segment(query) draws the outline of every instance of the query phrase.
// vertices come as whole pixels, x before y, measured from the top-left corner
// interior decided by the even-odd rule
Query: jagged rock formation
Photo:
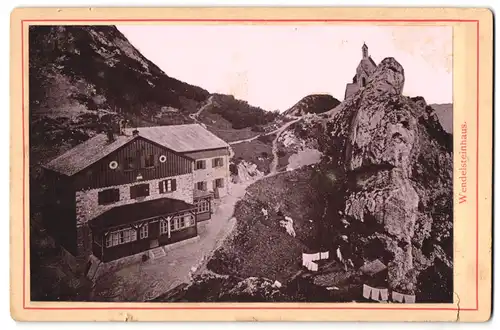
[[[287,110],[283,112],[283,115],[290,116],[302,116],[309,113],[317,113],[317,114],[325,112],[335,107],[340,104],[340,101],[330,95],[324,94],[316,94],[312,95],[309,95],[303,98],[293,106]]]
[[[388,281],[390,288],[403,293],[420,293],[428,283],[423,283],[427,280],[419,276],[423,271],[435,265],[435,259],[440,259],[445,266],[443,272],[451,272],[452,258],[452,151],[451,136],[443,130],[432,108],[426,105],[423,98],[409,98],[402,95],[404,83],[404,69],[394,58],[385,58],[368,80],[367,86],[344,101],[334,112],[326,114],[323,120],[317,122],[316,127],[321,132],[319,136],[320,144],[328,157],[327,164],[337,172],[337,183],[343,187],[338,190],[344,192],[343,202],[338,203],[329,213],[337,215],[333,225],[335,237],[346,235],[349,243],[332,238],[341,249],[345,259],[350,258],[357,267],[372,259],[374,252],[382,256],[389,269]]]

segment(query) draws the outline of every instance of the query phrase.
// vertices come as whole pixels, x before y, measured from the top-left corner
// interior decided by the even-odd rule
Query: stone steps
[[[150,259],[155,259],[160,258],[166,256],[166,253],[163,247],[158,247],[149,251],[149,255]]]

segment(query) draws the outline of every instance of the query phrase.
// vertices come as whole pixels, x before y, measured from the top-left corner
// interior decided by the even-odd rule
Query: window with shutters
[[[202,191],[206,191],[207,189],[207,182],[203,181],[199,182],[197,182],[196,185],[196,189]]]
[[[113,189],[109,189],[101,191],[98,194],[98,204],[101,205],[112,204],[110,203],[118,202],[120,199],[119,189],[115,188]]]
[[[223,188],[224,186],[224,180],[223,178],[219,178],[215,180],[214,181],[214,186],[217,188]]]
[[[167,179],[169,180],[164,180],[159,182],[159,189],[160,193],[164,193],[176,191],[176,179]]]
[[[155,165],[155,156],[152,154],[148,154],[150,155],[146,155],[145,158],[144,166],[147,168],[148,167],[154,167]]]
[[[198,170],[205,169],[206,167],[206,161],[204,160],[197,160],[195,165],[195,169]]]
[[[214,168],[218,167],[222,167],[224,165],[223,158],[221,157],[217,157],[219,158],[213,158],[212,161],[212,167]]]
[[[132,199],[149,196],[150,192],[149,191],[149,184],[138,184],[140,185],[131,186],[130,189],[130,196]]]
[[[118,245],[124,244],[138,240],[137,239],[137,234],[136,230],[131,228],[110,232],[106,237],[106,247],[110,247]]]
[[[140,228],[139,233],[140,239],[143,239],[148,237],[148,225],[147,223],[145,224]]]

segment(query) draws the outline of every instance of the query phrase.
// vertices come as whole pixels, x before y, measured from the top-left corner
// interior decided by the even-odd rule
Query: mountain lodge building
[[[57,157],[43,167],[48,183],[48,190],[43,217],[48,230],[72,255],[79,257],[88,257],[92,255],[104,262],[121,258],[197,236],[197,223],[211,218],[214,199],[228,194],[229,172],[229,145],[198,124],[170,126],[142,127],[134,129],[120,128],[119,132],[99,134]]]

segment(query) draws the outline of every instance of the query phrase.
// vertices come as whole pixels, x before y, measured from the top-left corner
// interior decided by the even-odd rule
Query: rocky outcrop
[[[394,58],[385,58],[370,77],[366,87],[345,100],[336,110],[325,114],[315,127],[324,133],[318,138],[323,152],[327,157],[327,165],[335,169],[342,184],[343,201],[330,211],[334,229],[333,244],[339,246],[345,259],[351,259],[357,267],[379,256],[388,266],[388,283],[390,288],[400,292],[413,294],[426,290],[425,279],[418,275],[433,266],[435,259],[439,259],[444,267],[452,267],[452,246],[451,241],[452,219],[452,151],[451,136],[443,130],[432,108],[427,106],[423,98],[409,98],[402,95],[404,84],[404,69]],[[347,241],[336,237],[347,236]]]
[[[330,95],[324,94],[315,94],[313,95],[309,95],[303,98],[293,106],[284,112],[283,111],[283,115],[292,116],[302,116],[309,113],[316,113],[316,114],[325,112],[335,107],[340,104],[340,101]]]

